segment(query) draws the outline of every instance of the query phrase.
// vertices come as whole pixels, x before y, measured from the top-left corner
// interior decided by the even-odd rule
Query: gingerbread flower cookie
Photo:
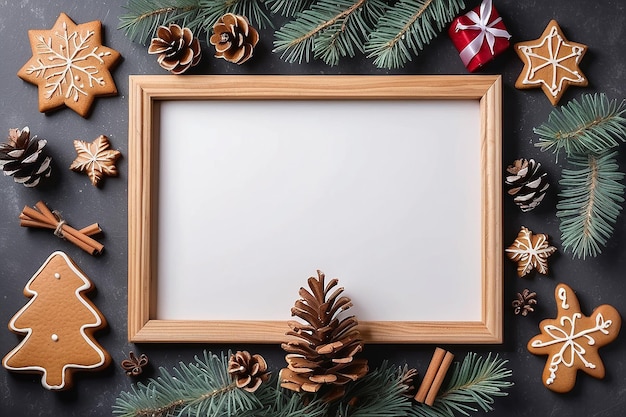
[[[2,363],[5,368],[11,371],[42,374],[41,384],[49,390],[64,390],[72,386],[73,373],[77,371],[93,371],[102,369],[109,365],[111,359],[109,355],[94,339],[94,333],[106,326],[105,318],[85,294],[93,289],[91,282],[64,252],[53,252],[25,286],[24,293],[31,300],[9,321],[9,329],[14,333],[24,335],[22,342],[4,357]]]
[[[586,45],[569,41],[565,37],[556,21],[552,20],[538,39],[514,44],[514,48],[520,58],[524,63],[524,67],[514,86],[519,89],[541,88],[553,105],[557,104],[567,88],[571,85],[575,85],[583,87],[588,85],[588,81],[579,68],[579,64],[587,49]]]
[[[39,87],[39,112],[46,112],[59,108],[65,105],[85,118],[88,114],[96,96],[117,95],[117,88],[109,71],[117,63],[121,56],[117,51],[102,45],[102,22],[94,21],[77,25],[65,14],[61,13],[51,30],[32,30],[28,31],[33,57],[16,73],[20,78]]]
[[[591,316],[584,316],[581,311],[579,302],[573,290],[565,284],[558,284],[555,290],[555,298],[558,310],[556,318],[543,320],[539,325],[541,333],[530,340],[527,346],[530,353],[537,355],[548,355],[548,359],[544,368],[542,379],[545,386],[553,391],[561,393],[569,392],[575,386],[577,370],[580,370],[596,378],[601,379],[605,376],[605,368],[598,352],[599,348],[615,340],[618,335],[621,325],[621,318],[618,311],[610,305],[601,305],[594,310]]]

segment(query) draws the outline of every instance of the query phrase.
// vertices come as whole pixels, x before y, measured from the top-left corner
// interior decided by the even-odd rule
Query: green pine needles
[[[569,163],[574,167],[563,170],[560,182],[562,189],[557,206],[557,216],[560,220],[561,239],[565,251],[571,251],[574,257],[582,258],[598,256],[613,233],[616,222],[624,201],[624,186],[621,182],[624,176],[616,161],[616,149],[620,143],[626,141],[626,101],[608,100],[605,94],[582,95],[580,102],[574,99],[559,110],[554,110],[549,116],[548,121],[533,131],[541,138],[535,145],[543,151],[550,150],[557,154],[563,149]]]
[[[246,16],[252,25],[259,28],[272,27],[272,13],[292,18],[275,32],[274,48],[273,52],[280,53],[283,59],[291,63],[300,63],[318,59],[330,66],[337,65],[341,58],[363,54],[372,59],[375,67],[390,69],[401,68],[415,56],[451,22],[465,7],[464,0],[400,0],[396,2],[381,0],[128,0],[127,13],[121,16],[119,26],[131,40],[146,44],[154,35],[159,26],[175,23],[188,28],[197,35],[204,32],[208,42],[214,24],[225,12]]]
[[[288,62],[309,62],[312,58],[320,59],[330,66],[338,65],[340,57],[354,57],[357,52],[363,53],[368,34],[372,31],[375,23],[381,17],[386,6],[382,0],[319,0],[308,9],[298,13],[295,19],[287,23],[275,33],[274,52],[282,52],[281,57]]]
[[[133,385],[130,391],[120,393],[113,408],[113,414],[124,417],[165,417],[188,416],[223,417],[437,417],[455,417],[455,411],[465,416],[479,408],[485,411],[491,410],[495,397],[509,395],[504,390],[514,385],[509,380],[513,372],[505,367],[506,361],[490,354],[485,358],[472,353],[468,354],[461,364],[455,363],[447,385],[439,394],[433,408],[413,401],[412,384],[415,371],[406,367],[397,367],[384,362],[363,378],[350,385],[343,398],[329,405],[322,402],[313,397],[306,397],[280,387],[276,375],[252,393],[237,388],[227,371],[230,353],[218,355],[205,352],[202,357],[196,357],[196,362],[188,365],[182,363],[171,372],[160,367],[161,377]]]
[[[129,0],[126,7],[127,13],[121,16],[118,28],[124,30],[129,39],[145,45],[154,35],[159,26],[174,23],[189,28],[196,36],[203,32],[208,42],[213,26],[220,17],[227,13],[232,13],[246,16],[254,26],[261,28],[271,26],[271,19],[263,1],[253,0]]]
[[[424,406],[414,406],[409,416],[414,417],[454,417],[456,412],[466,416],[471,412],[478,411],[476,406],[486,412],[493,410],[494,397],[509,395],[503,390],[513,386],[512,382],[506,380],[512,376],[512,371],[504,366],[508,361],[501,359],[496,354],[493,358],[490,353],[486,358],[480,357],[473,353],[469,353],[461,364],[455,363],[449,382],[438,395],[432,407]]]
[[[465,6],[463,0],[400,0],[389,9],[381,19],[375,31],[371,33],[365,49],[368,57],[374,58],[374,64],[379,68],[401,68],[416,55],[450,23],[460,12]]]

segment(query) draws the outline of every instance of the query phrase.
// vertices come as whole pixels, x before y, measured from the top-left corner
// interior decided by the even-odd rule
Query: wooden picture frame
[[[475,320],[384,320],[360,320],[359,329],[367,343],[502,343],[502,327],[502,265],[503,251],[502,238],[501,83],[500,76],[483,75],[385,76],[276,76],[269,75],[239,76],[170,76],[138,75],[130,77],[129,102],[128,275],[128,337],[131,342],[208,342],[276,343],[284,341],[289,311],[285,312],[285,320],[262,320],[252,316],[248,319],[162,319],[158,317],[157,288],[160,277],[158,273],[159,223],[159,165],[164,155],[160,154],[161,107],[164,103],[184,101],[214,102],[222,100],[246,102],[316,102],[320,101],[350,103],[416,102],[467,101],[477,104],[479,116],[476,149],[480,171],[475,178],[480,217],[475,219],[479,232],[468,245],[476,246],[480,257],[476,292],[479,296],[479,317]],[[298,287],[306,285],[306,276],[294,277],[293,299],[287,301],[292,304],[296,300]],[[454,187],[442,184],[440,193],[454,193]],[[460,168],[447,166],[441,170]],[[327,271],[331,279],[334,275],[332,271]]]

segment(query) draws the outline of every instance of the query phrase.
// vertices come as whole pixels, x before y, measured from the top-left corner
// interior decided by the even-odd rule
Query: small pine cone
[[[176,24],[171,24],[167,27],[161,25],[157,30],[157,37],[152,39],[148,51],[149,54],[155,54],[159,55],[157,61],[161,67],[169,71],[173,74],[182,74],[190,68],[198,64],[201,58],[201,50],[199,41],[188,28],[182,28]]]
[[[235,380],[237,387],[249,392],[254,392],[264,382],[268,380],[269,376],[266,362],[262,356],[257,354],[253,355],[246,351],[238,351],[230,356],[228,367],[228,372]]]
[[[532,159],[517,159],[512,165],[508,166],[507,171],[508,175],[506,176],[505,183],[509,186],[508,193],[514,197],[514,201],[520,208],[524,212],[530,211],[539,205],[543,199],[549,186],[545,172],[541,174],[540,170],[541,164]]]
[[[534,292],[532,292],[528,289],[524,289],[521,293],[517,293],[516,298],[512,303],[512,305],[514,308],[514,313],[517,315],[527,316],[529,312],[533,312],[534,308],[533,306],[537,304],[536,295],[538,295]]]
[[[259,40],[259,35],[256,29],[251,26],[246,17],[229,13],[221,17],[213,27],[213,34],[209,40],[211,44],[215,46],[216,50],[215,57],[224,59],[232,63],[241,64],[248,60],[253,55],[253,50]]]
[[[15,182],[20,183],[27,187],[34,187],[39,184],[41,178],[49,177],[51,172],[51,157],[45,156],[42,151],[48,142],[43,139],[39,139],[35,136],[30,138],[29,127],[25,127],[21,130],[17,129],[10,129],[7,142],[0,144],[0,166],[6,175],[13,176]]]

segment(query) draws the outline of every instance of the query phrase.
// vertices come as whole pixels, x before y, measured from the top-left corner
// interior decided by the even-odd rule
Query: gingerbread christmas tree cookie
[[[94,333],[106,326],[106,320],[85,294],[94,288],[90,281],[70,258],[64,252],[54,252],[27,283],[23,293],[32,299],[9,321],[9,328],[12,332],[25,336],[21,343],[4,357],[2,363],[5,368],[11,371],[42,374],[41,384],[49,390],[64,390],[71,387],[73,373],[77,371],[93,371],[102,369],[109,365],[111,359],[109,355],[94,339]]]
[[[53,27],[48,30],[32,30],[28,31],[33,57],[16,73],[20,78],[39,87],[39,112],[46,112],[59,108],[65,105],[85,118],[88,114],[96,96],[117,95],[117,89],[110,71],[120,58],[120,53],[102,45],[102,22],[96,21],[76,25],[66,14],[61,13]]]
[[[587,49],[586,45],[569,41],[565,37],[556,21],[552,20],[538,39],[514,44],[514,48],[520,58],[524,63],[524,67],[514,86],[519,89],[541,88],[553,105],[557,104],[569,85],[575,85],[583,87],[588,85],[588,81],[580,69],[579,64]]]
[[[530,352],[537,355],[549,355],[543,371],[542,380],[545,386],[553,391],[561,393],[569,392],[575,384],[578,369],[600,380],[605,376],[605,368],[598,352],[599,348],[608,344],[617,338],[621,325],[621,318],[618,311],[610,305],[602,305],[596,308],[589,317],[582,314],[577,296],[571,288],[564,284],[558,284],[555,290],[555,298],[557,305],[557,318],[542,320],[539,326],[541,333],[530,340],[527,347]]]

